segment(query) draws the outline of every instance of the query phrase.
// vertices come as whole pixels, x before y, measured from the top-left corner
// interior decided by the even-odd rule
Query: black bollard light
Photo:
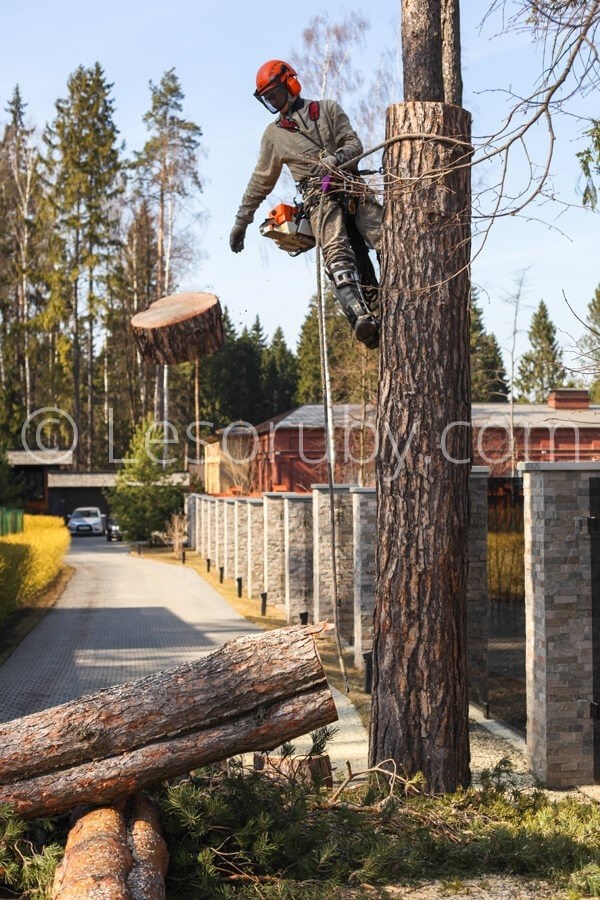
[[[309,614],[308,611],[304,611],[299,613],[300,622],[303,626],[308,624],[308,618]]]
[[[237,597],[240,598],[242,597],[242,577],[237,577],[236,579],[237,591]]]
[[[186,552],[184,548],[181,552],[181,561],[184,566],[186,563]]]
[[[362,654],[365,665],[364,678],[364,692],[371,695],[372,685],[372,651],[369,651]]]
[[[261,605],[261,615],[264,616],[266,615],[267,599],[267,592],[262,592],[260,593]]]
[[[225,567],[221,566],[219,568],[219,583],[223,583],[224,577],[224,568]]]
[[[210,573],[211,565],[211,560],[212,559],[208,558],[206,560],[206,567],[207,573]]]

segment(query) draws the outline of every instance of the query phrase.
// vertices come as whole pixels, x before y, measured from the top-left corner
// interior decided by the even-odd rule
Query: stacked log
[[[231,641],[204,659],[104,690],[83,698],[0,725],[0,799],[25,818],[59,814],[83,804],[110,805],[158,781],[190,772],[198,767],[245,752],[270,750],[337,719],[337,713],[313,637],[323,626],[294,626]]]
[[[69,833],[63,859],[56,871],[52,892],[52,900],[164,900],[166,893],[164,879],[168,869],[169,855],[162,834],[158,814],[148,799],[139,793],[120,806],[98,808],[81,814]]]

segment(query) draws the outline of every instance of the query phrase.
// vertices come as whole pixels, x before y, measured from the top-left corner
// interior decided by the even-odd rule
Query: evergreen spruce
[[[588,305],[586,319],[586,331],[580,342],[580,350],[582,355],[584,372],[591,378],[590,397],[595,402],[600,402],[600,285],[596,288],[594,296]]]
[[[282,328],[278,327],[275,331],[270,343],[263,356],[263,384],[264,418],[268,419],[295,407],[298,381],[298,364],[295,356],[287,346]]]
[[[162,429],[154,424],[152,417],[148,415],[135,429],[124,466],[117,476],[115,487],[107,492],[111,513],[117,518],[122,529],[130,540],[140,541],[150,539],[154,532],[164,532],[172,514],[181,511],[183,507],[183,492],[181,486],[170,484],[170,476],[178,467],[178,459],[164,459],[165,444]]]
[[[483,313],[476,300],[476,294],[474,291],[471,301],[470,332],[472,402],[507,402],[509,390],[506,373],[498,343],[494,335],[486,333],[483,322]]]
[[[556,338],[556,329],[549,316],[547,307],[542,299],[533,317],[528,333],[531,349],[522,356],[519,365],[518,376],[515,382],[515,387],[520,399],[535,403],[544,403],[551,391],[564,384],[566,374],[562,361],[562,353]]]
[[[357,344],[347,320],[332,291],[327,291],[324,298],[326,327],[332,398],[333,402],[350,402],[353,398],[348,386],[349,373],[355,374],[357,370]],[[323,402],[319,331],[319,311],[317,298],[313,297],[310,302],[309,309],[301,328],[297,349],[298,373],[297,403],[303,404]],[[372,354],[375,360],[377,354]]]

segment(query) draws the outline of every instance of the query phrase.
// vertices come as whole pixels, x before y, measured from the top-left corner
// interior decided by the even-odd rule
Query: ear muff
[[[285,81],[287,89],[290,94],[295,97],[299,95],[301,91],[301,85],[296,75],[291,73],[286,76]]]

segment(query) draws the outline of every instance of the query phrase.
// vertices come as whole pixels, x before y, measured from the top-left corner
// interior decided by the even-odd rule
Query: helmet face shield
[[[287,85],[278,78],[276,78],[261,91],[257,90],[254,93],[254,97],[260,101],[270,113],[274,114],[278,112],[285,106],[289,99]]]

